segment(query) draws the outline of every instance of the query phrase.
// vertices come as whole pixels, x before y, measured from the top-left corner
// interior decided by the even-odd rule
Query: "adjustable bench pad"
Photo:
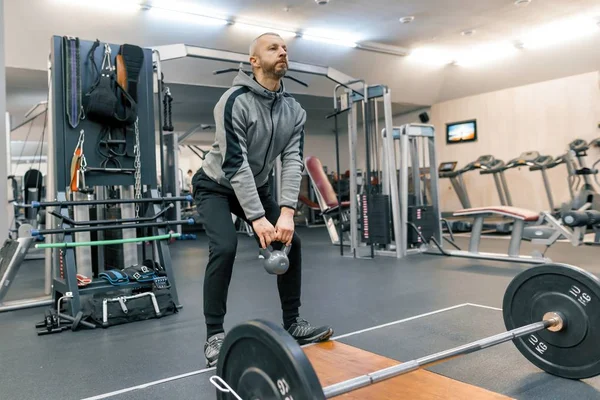
[[[479,207],[459,210],[453,213],[454,216],[485,216],[500,215],[529,222],[533,222],[539,220],[540,216],[540,213],[530,210],[516,207],[506,206],[493,206],[491,207]]]

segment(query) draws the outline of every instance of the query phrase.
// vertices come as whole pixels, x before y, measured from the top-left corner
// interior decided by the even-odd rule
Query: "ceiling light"
[[[192,4],[170,0],[153,0],[151,9],[150,10],[151,14],[156,15],[158,18],[163,17],[167,19],[179,22],[200,23],[207,25],[225,25],[229,23],[224,12]]]
[[[439,66],[450,64],[452,62],[452,58],[449,53],[445,51],[432,48],[418,48],[410,52],[408,57],[419,62],[426,64],[426,65]]]
[[[302,34],[302,38],[309,40],[314,41],[348,47],[357,47],[357,43],[355,42],[343,40],[327,38],[315,36],[310,35]]]
[[[357,48],[365,50],[394,55],[399,56],[404,56],[408,55],[408,50],[400,47],[388,45],[372,42],[361,42],[357,44]]]
[[[399,22],[403,24],[407,24],[413,22],[415,18],[414,16],[407,16],[399,19]]]
[[[222,25],[226,25],[230,22],[225,19],[209,17],[207,16],[190,13],[187,13],[165,9],[153,6],[149,11],[149,13],[159,19],[169,20],[180,23],[185,23],[183,22],[192,23],[206,25],[215,25],[217,26]]]
[[[525,48],[542,48],[574,40],[578,38],[597,33],[598,31],[598,26],[595,20],[589,17],[578,17],[559,21],[538,27],[527,34],[521,39]]]
[[[117,13],[133,13],[139,11],[141,7],[139,0],[108,0],[98,1],[76,0],[55,0],[62,3],[66,3],[70,5],[79,6],[84,6],[88,8],[98,9],[102,9],[104,11],[111,11]]]
[[[249,23],[240,22],[236,21],[233,25],[234,27],[244,29],[244,30],[256,32],[256,34],[262,34],[268,32],[275,33],[279,35],[283,38],[291,38],[297,36],[296,32],[289,30],[281,30],[253,24]]]
[[[492,43],[474,47],[467,51],[460,53],[455,59],[455,65],[466,66],[475,66],[480,65],[508,57],[517,53],[517,50],[513,44],[509,42],[500,42],[498,43]]]
[[[313,30],[305,30],[301,36],[306,39],[326,43],[349,47],[357,47],[357,43],[358,39],[349,34],[345,32],[341,32],[325,30]]]
[[[328,4],[329,0],[315,0],[315,2],[319,5],[324,5]]]
[[[530,4],[531,2],[531,0],[515,0],[514,4],[517,6],[525,6]]]
[[[466,30],[461,32],[461,35],[466,36],[471,36],[475,34],[476,32],[476,30]]]
[[[514,48],[520,49],[524,49],[525,47],[525,46],[524,42],[516,40],[513,44],[516,47]]]

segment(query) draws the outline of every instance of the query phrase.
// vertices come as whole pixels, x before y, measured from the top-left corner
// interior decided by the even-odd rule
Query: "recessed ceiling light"
[[[461,32],[461,35],[466,36],[472,36],[477,31],[473,30],[466,30]]]
[[[400,23],[405,24],[413,22],[415,18],[414,16],[407,16],[399,19]]]
[[[524,49],[526,46],[524,42],[518,40],[513,42],[514,46],[518,49]]]
[[[525,6],[531,3],[531,0],[515,0],[514,4],[517,6]]]

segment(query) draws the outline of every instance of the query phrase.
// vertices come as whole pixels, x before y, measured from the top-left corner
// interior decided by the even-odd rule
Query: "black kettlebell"
[[[289,261],[288,256],[291,246],[290,244],[289,246],[285,246],[282,250],[273,250],[271,246],[268,246],[268,248],[260,248],[260,253],[264,258],[264,268],[269,274],[278,275],[284,274],[288,270],[289,266]]]

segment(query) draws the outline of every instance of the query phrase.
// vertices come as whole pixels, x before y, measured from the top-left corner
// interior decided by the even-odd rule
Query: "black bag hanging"
[[[112,125],[117,122],[114,118],[118,100],[114,89],[112,76],[113,74],[110,56],[110,46],[105,43],[105,51],[101,70],[98,69],[94,59],[95,51],[100,45],[99,40],[96,40],[91,49],[88,55],[89,62],[93,70],[92,75],[95,70],[97,78],[85,96],[86,110],[86,114],[89,119],[102,124]]]
[[[129,125],[134,123],[137,117],[137,104],[129,94],[120,86],[116,80],[115,68],[112,63],[111,53],[111,49],[109,45],[105,44],[104,55],[101,70],[99,70],[94,60],[94,55],[96,48],[100,47],[100,43],[97,39],[90,51],[88,58],[98,77],[86,95],[86,114],[89,119],[104,125]],[[123,103],[120,99],[124,99]]]

